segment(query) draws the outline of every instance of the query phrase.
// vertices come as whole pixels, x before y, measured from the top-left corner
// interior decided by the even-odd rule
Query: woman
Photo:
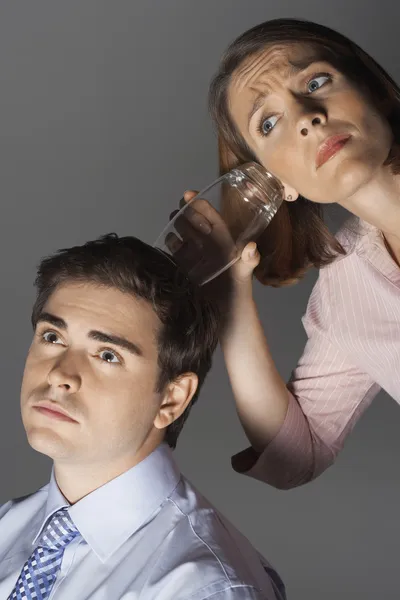
[[[320,25],[302,21],[283,19],[264,23],[243,34],[227,49],[210,89],[210,107],[218,129],[222,172],[251,159],[261,163],[284,184],[286,200],[259,243],[247,246],[234,272],[235,288],[234,299],[222,345],[239,416],[251,446],[231,459],[234,469],[283,489],[306,483],[321,474],[333,462],[352,429],[381,387],[400,403],[400,90],[390,77],[371,57],[342,35]],[[275,368],[252,296],[252,272],[264,284],[278,286],[294,283],[313,265],[321,269],[303,321],[309,340],[287,386]],[[322,221],[321,203],[339,203],[357,218],[354,224],[333,237]],[[185,193],[185,201],[193,195]]]

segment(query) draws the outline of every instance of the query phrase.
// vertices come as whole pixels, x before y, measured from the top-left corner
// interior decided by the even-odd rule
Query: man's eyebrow
[[[136,356],[143,356],[143,350],[136,344],[122,337],[110,334],[95,330],[89,331],[88,337],[93,340],[118,346],[128,351]]]
[[[306,69],[315,62],[321,60],[316,56],[309,56],[307,57],[303,57],[299,59],[289,60],[290,70],[288,76],[291,77]],[[248,127],[253,116],[259,109],[262,105],[268,95],[268,92],[260,92],[256,97],[254,101],[251,109],[248,115]]]
[[[127,350],[131,353],[137,356],[143,356],[143,351],[140,346],[126,339],[126,338],[103,332],[96,330],[91,330],[88,334],[89,339],[118,346]],[[46,312],[42,312],[39,316],[36,325],[40,322],[48,323],[60,329],[66,330],[69,329],[65,320],[50,313]]]
[[[52,314],[47,312],[43,312],[41,313],[40,313],[37,320],[37,324],[40,322],[45,322],[50,324],[60,329],[66,330],[67,328],[67,324],[64,319],[63,319]]]

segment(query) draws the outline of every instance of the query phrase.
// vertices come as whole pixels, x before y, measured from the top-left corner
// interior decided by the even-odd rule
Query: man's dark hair
[[[217,312],[203,294],[202,289],[193,284],[179,268],[163,253],[134,237],[119,237],[115,234],[109,234],[83,245],[60,250],[55,254],[42,260],[38,268],[36,280],[37,296],[32,313],[32,324],[35,329],[39,316],[50,296],[60,284],[79,281],[96,283],[131,294],[150,303],[162,324],[158,340],[159,377],[156,391],[162,391],[166,384],[185,372],[193,372],[198,376],[199,384],[195,395],[183,414],[166,429],[165,440],[171,448],[175,448],[180,433],[192,406],[196,401],[202,384],[212,364],[212,356],[218,342],[218,323]]]

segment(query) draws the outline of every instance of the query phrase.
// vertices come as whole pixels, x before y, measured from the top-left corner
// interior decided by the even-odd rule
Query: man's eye
[[[62,342],[57,334],[53,331],[46,331],[46,332],[42,334],[42,336],[43,340],[47,343],[54,344],[62,344]]]
[[[104,350],[99,353],[99,357],[104,361],[108,363],[112,363],[116,364],[121,362],[117,355],[112,351],[107,349],[105,350]]]

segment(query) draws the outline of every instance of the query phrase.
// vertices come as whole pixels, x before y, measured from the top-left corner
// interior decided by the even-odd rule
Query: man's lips
[[[43,414],[49,417],[61,420],[72,422],[77,422],[73,418],[69,416],[67,412],[60,408],[59,406],[52,402],[43,401],[35,405],[34,404],[34,408]]]
[[[338,134],[340,135],[335,135],[328,138],[320,145],[317,152],[316,161],[316,167],[317,169],[325,163],[337,153],[347,142],[351,136],[348,134]]]

